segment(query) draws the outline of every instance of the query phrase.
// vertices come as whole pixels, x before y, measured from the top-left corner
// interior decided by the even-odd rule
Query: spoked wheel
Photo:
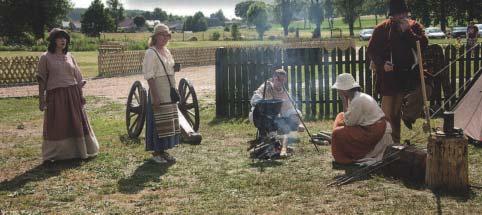
[[[135,81],[130,90],[126,106],[126,123],[128,135],[131,138],[138,138],[143,128],[146,116],[147,96],[146,90],[142,86],[141,81]]]
[[[192,84],[189,80],[182,78],[179,83],[178,89],[180,96],[180,101],[178,105],[179,109],[183,115],[189,123],[195,132],[198,132],[200,123],[199,108],[198,100],[194,88]]]

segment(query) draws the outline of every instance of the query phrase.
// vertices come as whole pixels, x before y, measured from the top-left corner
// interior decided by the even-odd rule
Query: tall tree
[[[194,21],[193,25],[193,29],[191,29],[195,32],[206,31],[208,27],[207,19],[201,11],[200,11],[196,13],[195,14],[193,17],[193,21]]]
[[[189,16],[184,23],[184,30],[187,31],[191,31],[195,32],[206,31],[208,27],[207,19],[205,18],[203,13],[199,11],[193,16]]]
[[[251,4],[248,10],[247,15],[247,19],[249,23],[254,25],[256,26],[256,30],[259,36],[259,40],[263,40],[264,32],[268,30],[271,27],[268,22],[268,12],[266,4],[263,2],[256,2],[252,4]]]
[[[255,3],[257,1],[243,1],[245,2],[241,2],[237,4],[236,3],[235,10],[235,15],[243,19],[243,20],[247,20],[247,13],[249,8],[251,4]]]
[[[314,24],[315,22],[316,27],[313,33],[313,38],[320,38],[321,36],[321,23],[323,22],[324,18],[324,13],[321,1],[319,0],[311,0],[310,11],[310,19]]]
[[[115,26],[115,32],[116,30],[117,32],[119,23],[125,19],[124,11],[125,13],[125,11],[122,4],[118,1],[120,0],[108,0],[107,3],[108,9],[107,9],[109,13],[114,20]]]
[[[454,3],[453,5],[452,0],[430,0],[434,20],[434,24],[440,24],[440,27],[442,31],[446,32],[446,28],[448,24],[448,17],[449,17],[451,12],[449,12],[453,9]]]
[[[329,19],[328,20],[329,25],[330,29],[333,29],[333,23],[334,13],[335,15],[334,9],[333,0],[325,0],[324,5],[323,4],[325,18]]]
[[[115,26],[113,18],[110,15],[108,11],[104,8],[104,4],[99,0],[94,0],[89,7],[86,12],[82,15],[81,22],[82,26],[81,31],[85,34],[91,36],[99,36],[99,32],[109,32],[114,30]]]
[[[216,12],[210,15],[210,18],[215,18],[223,22],[223,23],[227,20],[221,8],[220,10],[219,10]]]
[[[150,14],[151,16],[150,18],[154,20],[158,20],[162,22],[166,21],[167,19],[168,21],[168,16],[167,12],[163,10],[160,8],[154,8],[153,12]]]
[[[354,36],[354,23],[359,16],[361,11],[361,7],[363,2],[363,0],[335,0],[334,2],[335,7],[339,13],[343,16],[343,21],[349,25],[350,36]]]
[[[378,24],[378,16],[381,15],[385,17],[388,13],[388,10],[389,0],[365,0],[362,7],[362,14],[367,15],[375,15],[375,23]],[[421,1],[420,0],[416,0],[419,1]]]
[[[294,4],[296,2],[289,0],[277,0],[275,1],[274,12],[274,17],[276,21],[282,25],[284,32],[284,37],[288,36],[288,29],[291,22],[293,18],[293,15],[295,7]]]
[[[407,0],[407,5],[411,12],[412,17],[421,23],[425,26],[430,26],[432,22],[431,13],[432,10],[431,7],[430,1],[424,0],[409,0],[408,2]]]
[[[28,0],[4,0],[0,2],[0,36],[5,36],[9,40],[15,41],[24,35],[32,33],[36,39],[43,38],[46,28],[51,28],[59,25],[62,19],[64,19],[72,7],[72,6],[69,0],[38,0],[34,1]]]

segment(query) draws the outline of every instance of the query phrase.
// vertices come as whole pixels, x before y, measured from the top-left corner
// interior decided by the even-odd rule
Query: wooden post
[[[425,181],[429,188],[434,189],[439,189],[453,193],[466,194],[469,188],[468,171],[468,161],[467,140],[462,136],[449,136],[437,134],[429,136],[427,151],[427,165]]]

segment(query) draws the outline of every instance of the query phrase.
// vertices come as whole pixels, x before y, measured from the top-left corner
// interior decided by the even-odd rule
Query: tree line
[[[255,27],[261,40],[265,32],[270,29],[272,23],[279,23],[283,28],[284,36],[288,35],[290,23],[296,20],[304,20],[305,25],[310,22],[316,26],[312,33],[313,37],[320,37],[321,25],[324,21],[328,21],[328,26],[333,29],[333,17],[342,17],[344,22],[349,26],[350,36],[354,36],[354,29],[355,23],[361,15],[375,15],[376,22],[387,17],[389,0],[276,0],[271,4],[260,1],[249,0],[235,4],[235,14],[244,23]],[[25,44],[45,37],[46,30],[60,25],[60,21],[65,20],[72,7],[71,0],[0,0],[0,36],[3,42],[9,44]],[[191,16],[182,17],[170,14],[159,8],[155,8],[152,12],[137,10],[126,11],[119,0],[108,0],[105,7],[101,0],[94,0],[84,13],[80,14],[83,33],[90,36],[98,36],[100,32],[117,32],[120,23],[127,17],[134,17],[134,22],[138,27],[143,26],[146,20],[172,21],[176,20],[184,24],[183,31],[205,31],[210,26],[223,26],[227,20],[221,9],[207,17],[200,11]],[[476,20],[480,23],[482,22],[482,0],[406,0],[413,18],[419,21],[426,26],[439,25],[444,32],[450,22],[458,25],[466,25],[469,21]]]

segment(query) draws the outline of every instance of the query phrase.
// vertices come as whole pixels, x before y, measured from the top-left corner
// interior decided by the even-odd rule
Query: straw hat
[[[351,74],[347,73],[343,73],[338,76],[335,83],[332,87],[332,89],[343,90],[348,90],[359,87],[361,86],[356,82]]]
[[[162,23],[159,23],[154,26],[153,34],[150,36],[154,36],[158,34],[163,33],[171,34],[171,32],[168,26]]]
[[[67,31],[64,30],[59,28],[53,28],[49,33],[49,35],[47,39],[49,40],[53,40],[53,39],[57,38],[57,36],[61,34],[62,35],[69,41],[70,41],[70,36]]]

